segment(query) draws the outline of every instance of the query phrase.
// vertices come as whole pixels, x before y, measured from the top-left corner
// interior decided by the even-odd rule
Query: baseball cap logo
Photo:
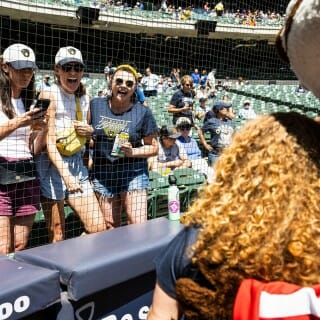
[[[24,57],[29,57],[30,55],[30,51],[27,49],[22,49],[21,52]]]
[[[70,55],[75,55],[76,54],[76,50],[74,48],[70,48],[69,47],[68,52]]]

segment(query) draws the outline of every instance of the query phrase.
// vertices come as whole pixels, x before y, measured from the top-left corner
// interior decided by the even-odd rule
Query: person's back
[[[186,319],[232,319],[236,295],[244,279],[258,279],[265,284],[271,281],[282,281],[302,287],[309,287],[320,283],[319,267],[320,237],[319,195],[320,187],[320,124],[298,113],[276,113],[248,122],[235,135],[232,143],[221,155],[215,164],[216,180],[205,188],[183,218],[186,227],[156,260],[157,282],[153,302],[148,320],[179,318],[182,312]],[[300,299],[296,304],[305,303]],[[240,319],[253,319],[249,317]]]

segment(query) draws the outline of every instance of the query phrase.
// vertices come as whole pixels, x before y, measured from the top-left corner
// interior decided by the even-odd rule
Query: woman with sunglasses
[[[0,72],[0,254],[6,254],[24,249],[27,244],[29,234],[31,230],[36,212],[40,210],[40,194],[39,183],[36,177],[36,171],[33,165],[31,149],[36,139],[31,139],[31,124],[41,128],[46,128],[46,122],[39,108],[30,110],[35,94],[35,86],[34,71],[37,67],[35,61],[35,55],[32,49],[22,44],[14,44],[5,49],[0,60],[1,65]]]
[[[181,117],[185,117],[189,118],[192,124],[194,123],[193,108],[193,99],[195,95],[193,88],[193,81],[192,76],[186,75],[181,78],[181,89],[175,92],[172,97],[169,104],[168,112],[173,114],[173,124],[176,124],[177,120]]]
[[[138,223],[147,221],[147,205],[148,171],[147,158],[157,154],[158,146],[156,137],[157,133],[157,125],[150,109],[145,107],[138,101],[135,93],[137,85],[138,73],[131,65],[120,65],[116,69],[111,79],[111,97],[95,98],[91,101],[90,112],[91,123],[94,129],[94,145],[92,174],[93,184],[101,206],[108,228],[118,227],[121,223],[121,217],[122,209],[126,212],[128,223]]]
[[[56,143],[56,137],[67,129],[74,127],[76,131],[77,135],[89,138],[93,131],[92,127],[86,123],[87,114],[89,107],[89,98],[85,93],[85,89],[81,81],[84,70],[84,65],[81,52],[76,48],[69,46],[60,48],[55,57],[55,66],[54,70],[55,78],[55,83],[51,88],[50,92],[43,92],[39,97],[46,97],[50,99],[51,103],[48,110],[49,120],[47,139],[47,150],[41,153],[37,158],[37,167],[40,178],[43,211],[47,220],[50,242],[56,242],[64,239],[65,227],[64,200],[66,199],[68,203],[81,220],[86,233],[92,233],[105,230],[105,223],[92,187],[89,181],[88,172],[83,163],[83,149],[70,156],[63,155],[58,151]],[[81,109],[80,115],[77,109]]]

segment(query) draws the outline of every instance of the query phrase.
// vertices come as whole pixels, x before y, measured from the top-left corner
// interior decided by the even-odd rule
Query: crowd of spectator
[[[2,252],[7,253],[13,250],[21,250],[26,246],[33,219],[40,203],[47,222],[49,242],[62,241],[65,237],[64,204],[68,203],[82,222],[86,234],[121,226],[123,211],[129,223],[139,223],[147,220],[148,169],[166,175],[178,168],[192,168],[204,175],[209,184],[214,180],[214,172],[211,166],[220,155],[221,151],[231,143],[234,130],[233,120],[235,115],[227,95],[219,95],[228,89],[245,85],[245,81],[240,76],[234,84],[229,78],[216,81],[214,68],[208,73],[206,69],[195,67],[191,72],[175,67],[166,75],[155,74],[149,66],[139,74],[134,64],[113,65],[112,61],[107,62],[104,69],[105,81],[105,88],[96,93],[96,97],[90,97],[82,80],[85,66],[80,52],[76,47],[61,47],[56,55],[54,71],[44,75],[37,83],[31,81],[30,93],[35,97],[50,100],[49,108],[42,128],[32,128],[27,133],[33,141],[32,149],[25,153],[36,162],[36,180],[40,187],[37,191],[40,201],[30,214],[30,223],[22,243],[11,248],[6,237],[2,239]],[[148,107],[148,102],[163,94],[169,97],[165,111],[170,119],[166,125],[157,124],[155,114],[158,110]],[[27,60],[22,66],[7,62],[18,75],[36,70],[35,61],[24,55],[27,49],[22,49],[18,58]],[[81,146],[70,154],[65,153],[65,149],[60,149],[59,144],[68,139],[71,134],[75,135]],[[7,144],[17,138],[4,130],[4,149],[9,148]],[[245,103],[242,118],[252,115],[253,109]],[[8,125],[8,116],[3,112],[3,129]],[[2,160],[4,165],[12,161],[5,153]],[[28,107],[21,106],[21,112],[27,112],[25,116],[29,118]],[[3,194],[9,197],[7,187],[3,187]],[[15,59],[14,53],[10,53],[10,59]],[[18,43],[16,50],[21,50]],[[12,96],[11,103],[16,103]],[[19,159],[13,163],[20,163]]]
[[[143,74],[139,74],[137,90],[140,90],[144,97],[143,101],[148,107],[148,99],[153,99],[162,94],[168,97],[167,111],[159,111],[156,107],[152,108],[154,113],[163,112],[168,112],[172,117],[171,123],[159,127],[159,153],[149,160],[149,169],[167,174],[176,168],[191,167],[205,174],[208,181],[212,181],[214,174],[211,170],[211,165],[217,160],[223,149],[231,143],[234,127],[233,119],[238,118],[242,120],[254,119],[256,115],[250,101],[246,101],[243,105],[237,106],[240,111],[237,115],[233,112],[232,103],[226,93],[231,88],[239,89],[247,83],[240,75],[234,82],[228,77],[223,80],[215,80],[216,69],[214,68],[208,73],[206,69],[196,67],[188,73],[177,68],[172,68],[168,75],[156,75],[148,66]],[[142,95],[137,92],[137,96]]]
[[[238,9],[231,9],[224,5],[223,1],[218,1],[214,3],[205,2],[203,6],[198,7],[192,5],[184,7],[176,5],[170,1],[166,0],[162,0],[159,5],[154,5],[142,0],[137,1],[134,5],[130,6],[125,0],[95,0],[89,2],[92,7],[98,8],[104,11],[121,10],[132,10],[157,11],[175,19],[186,20],[192,19],[194,15],[197,19],[201,19],[201,15],[213,18],[227,18],[232,20],[236,24],[254,26],[260,23],[281,23],[284,19],[284,15],[274,10],[262,10],[258,8],[250,9],[246,8]],[[80,5],[82,1],[75,1],[75,5]]]
[[[34,78],[37,67],[32,49],[17,43],[4,52],[1,73],[9,84],[0,90],[7,90],[8,99],[2,98],[1,106],[9,106],[1,110],[2,157],[0,161],[3,171],[0,187],[0,199],[10,199],[12,207],[0,214],[0,227],[10,227],[20,220],[15,216],[20,209],[24,218],[28,217],[28,225],[23,227],[23,239],[17,226],[12,232],[0,238],[0,251],[6,253],[22,249],[26,246],[34,217],[41,205],[48,227],[48,240],[53,243],[65,239],[65,203],[69,204],[82,223],[85,233],[92,233],[120,226],[123,210],[129,223],[139,223],[147,220],[148,169],[164,173],[162,169],[172,171],[178,168],[192,168],[205,174],[208,182],[212,182],[214,174],[193,135],[197,132],[207,132],[206,125],[212,134],[208,143],[201,141],[210,154],[215,140],[210,122],[216,121],[215,136],[219,130],[225,135],[225,125],[231,123],[230,112],[231,104],[224,103],[223,117],[215,113],[209,118],[205,118],[211,108],[206,105],[209,96],[208,91],[214,92],[216,88],[213,73],[210,79],[211,89],[208,85],[209,78],[205,69],[200,72],[196,67],[192,73],[180,76],[180,68],[173,68],[168,76],[154,74],[149,66],[141,75],[134,66],[127,64],[114,66],[110,60],[104,69],[105,89],[97,92],[97,97],[90,97],[82,81],[85,66],[80,49],[70,46],[60,48],[55,57],[55,65],[51,75],[47,74],[36,84]],[[160,92],[171,95],[167,112],[172,115],[172,123],[158,128],[152,109],[148,107],[148,99],[156,98]],[[28,204],[10,191],[16,188],[24,189],[27,182],[35,190],[30,200],[37,202]],[[39,114],[41,126],[34,120],[30,105],[40,99],[49,101],[48,107]],[[14,145],[22,146],[20,126],[25,126],[23,141],[24,153],[7,152]],[[19,173],[17,167],[26,168],[25,163],[32,160],[35,164],[28,177],[26,172]],[[17,183],[10,178],[12,172],[19,178],[26,175],[28,180]],[[222,103],[213,98],[213,111]],[[195,122],[204,118],[208,122],[202,126]],[[29,96],[24,100],[25,86]],[[223,136],[224,146],[228,144]],[[23,88],[16,92],[15,87]],[[226,134],[231,136],[231,131]]]
[[[85,68],[80,50],[72,47],[62,47],[56,55],[54,71],[46,74],[34,84],[34,93],[37,97],[51,99],[48,125],[43,129],[30,131],[33,138],[37,137],[33,157],[36,162],[37,180],[40,184],[41,205],[47,222],[50,243],[65,239],[64,202],[68,203],[82,222],[86,233],[94,232],[120,226],[122,211],[126,211],[128,223],[139,223],[147,220],[147,200],[148,170],[153,170],[165,176],[178,168],[191,168],[205,175],[207,183],[214,181],[214,172],[211,165],[220,154],[223,148],[230,144],[234,129],[233,118],[240,116],[233,114],[232,105],[227,96],[216,92],[245,85],[245,81],[240,77],[234,82],[227,78],[223,81],[215,79],[215,67],[210,70],[195,68],[189,71],[175,67],[166,75],[156,75],[149,66],[140,73],[130,65],[116,66],[109,60],[104,68],[105,88],[96,93],[96,97],[89,96],[81,80]],[[73,125],[79,134],[91,139],[82,150],[71,156],[62,155],[56,145],[60,130],[60,123],[66,131],[68,125]],[[153,115],[154,109],[148,107],[148,102],[163,94],[168,97],[167,113],[173,117],[166,126],[157,124]],[[115,138],[127,133],[129,141],[121,143],[116,156],[114,152]],[[26,245],[31,225],[25,234],[24,243],[19,247],[3,249],[3,253],[23,249]],[[78,121],[78,102],[82,109],[82,120]],[[80,208],[90,208],[90,216]],[[250,105],[250,110],[243,114],[252,114],[253,110]],[[89,163],[85,158],[89,152]],[[140,122],[144,113],[145,121]],[[31,216],[33,220],[36,209]],[[121,182],[117,177],[121,174]],[[7,240],[3,239],[4,247]],[[114,176],[110,179],[111,171]]]

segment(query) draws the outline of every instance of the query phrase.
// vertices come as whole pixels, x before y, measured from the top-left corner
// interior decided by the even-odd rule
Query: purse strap
[[[75,97],[76,103],[76,120],[80,121],[84,120],[82,118],[82,115],[83,117],[81,108],[80,104],[80,100],[78,96]]]

